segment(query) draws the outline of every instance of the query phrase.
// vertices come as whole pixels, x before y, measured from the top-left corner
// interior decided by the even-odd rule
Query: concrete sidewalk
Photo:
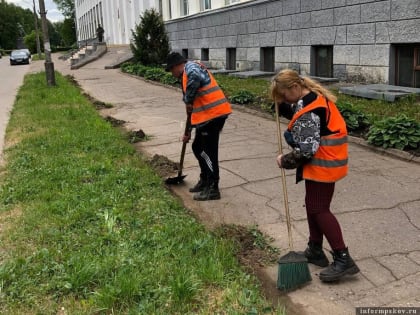
[[[342,226],[345,240],[361,271],[358,275],[334,284],[322,284],[317,276],[321,268],[310,266],[313,279],[311,283],[285,296],[276,290],[277,265],[260,270],[260,276],[270,297],[280,297],[292,314],[355,314],[355,307],[381,306],[420,307],[420,165],[377,153],[353,143],[350,146],[350,173],[345,179],[337,183],[332,208]],[[186,155],[184,173],[188,175],[184,185],[174,187],[174,192],[181,197],[187,207],[193,210],[202,221],[209,226],[225,223],[248,225],[258,225],[259,229],[274,238],[274,244],[284,253],[288,251],[288,242],[283,205],[280,172],[275,161],[277,150],[276,127],[274,120],[236,110],[227,121],[221,137],[220,154],[222,200],[199,202],[193,201],[188,189],[198,179],[198,167],[189,144]],[[160,154],[178,162],[181,148],[180,137],[184,129],[185,113],[180,91],[149,83],[121,73],[117,70],[105,70],[104,67],[112,61],[106,56],[78,70],[70,70],[69,65],[55,58],[55,69],[65,74],[72,74],[86,92],[101,101],[114,104],[113,108],[105,110],[104,114],[126,121],[126,128],[133,130],[142,129],[152,139],[137,145],[148,155]],[[303,249],[306,245],[308,233],[304,204],[304,183],[295,184],[295,171],[287,171],[288,193],[292,219],[295,249]],[[33,70],[43,67],[34,63]]]

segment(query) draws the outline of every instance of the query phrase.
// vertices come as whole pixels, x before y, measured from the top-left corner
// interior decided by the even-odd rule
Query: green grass
[[[387,117],[397,116],[399,114],[406,114],[408,117],[413,118],[420,122],[420,100],[412,96],[405,97],[393,103],[381,100],[374,100],[355,97],[339,93],[337,88],[331,87],[331,91],[337,95],[338,99],[337,103],[350,103],[354,105],[356,109],[360,109],[374,121]],[[228,97],[236,94],[240,90],[247,90],[258,96],[255,103],[250,105],[254,108],[257,107],[264,111],[270,112],[270,107],[272,102],[269,95],[270,80],[254,78],[242,79],[220,74],[216,74],[215,76],[218,82],[225,92]]]
[[[41,57],[38,57],[40,56],[36,53],[33,53],[32,56],[32,61],[43,60],[45,60],[45,54],[43,53],[41,53]]]
[[[79,90],[60,74],[56,74],[57,87],[46,87],[44,73],[26,75],[23,87],[19,91],[7,130],[6,163],[2,172],[0,198],[0,314],[56,314],[64,311],[68,314],[281,314],[281,310],[273,310],[263,297],[255,278],[245,273],[234,256],[235,248],[234,243],[208,231],[187,212],[182,206],[164,187],[161,180],[127,141],[126,136],[99,117],[93,106]]]
[[[393,117],[404,113],[407,117],[412,118],[419,122],[420,122],[420,99],[417,99],[413,96],[408,96],[400,99],[395,102],[389,102],[381,100],[375,100],[360,98],[338,93],[336,89],[331,89],[338,97],[337,103],[349,103],[353,104],[356,109],[360,110],[371,117],[371,120],[374,121],[380,120],[387,117]]]

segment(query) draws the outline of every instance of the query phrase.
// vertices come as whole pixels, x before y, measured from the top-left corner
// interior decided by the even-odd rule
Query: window
[[[170,0],[168,1],[168,5],[169,13],[168,11],[169,17],[169,19],[172,19],[172,1]]]
[[[102,2],[99,2],[100,19],[102,27],[104,25],[103,22],[103,17],[102,6]]]
[[[262,47],[260,51],[260,69],[261,71],[270,72],[274,72],[275,64],[275,51],[274,47]]]
[[[236,48],[227,48],[226,51],[226,70],[236,70]]]
[[[316,76],[333,78],[333,46],[313,46],[312,48],[313,74]]]
[[[209,49],[207,48],[202,48],[201,51],[201,61],[209,61]]]
[[[189,14],[189,9],[188,0],[182,0],[181,3],[181,16],[185,16]]]
[[[211,0],[200,0],[200,10],[202,11],[211,9]]]
[[[186,59],[188,59],[188,49],[182,49],[182,56]]]
[[[396,85],[403,86],[411,87],[420,88],[420,45],[418,44],[416,45],[405,45],[397,46],[396,51]]]

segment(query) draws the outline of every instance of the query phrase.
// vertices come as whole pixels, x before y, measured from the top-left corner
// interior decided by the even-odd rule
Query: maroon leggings
[[[335,183],[325,183],[306,180],[305,183],[306,192],[305,201],[310,235],[309,240],[320,244],[323,240],[323,236],[324,234],[333,250],[342,250],[346,248],[343,238],[340,226],[335,216],[330,212],[330,204],[334,193]]]

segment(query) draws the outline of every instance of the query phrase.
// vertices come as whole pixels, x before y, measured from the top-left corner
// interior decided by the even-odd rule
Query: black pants
[[[220,133],[225,123],[226,117],[219,117],[221,118],[216,118],[203,125],[196,128],[196,132],[192,147],[193,152],[199,163],[201,172],[200,176],[204,179],[217,184],[219,180],[219,171],[218,150]]]

